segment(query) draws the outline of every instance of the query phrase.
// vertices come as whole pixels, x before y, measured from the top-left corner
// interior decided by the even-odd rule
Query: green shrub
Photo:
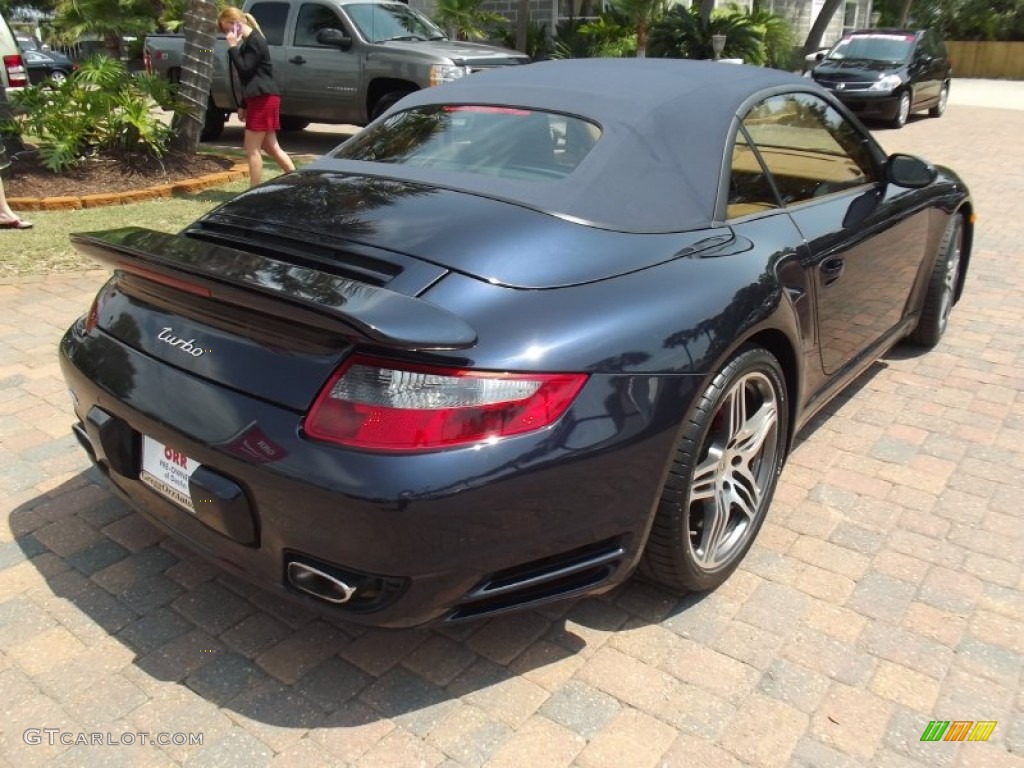
[[[122,62],[102,55],[85,60],[74,75],[58,85],[42,83],[8,95],[15,111],[15,132],[31,138],[37,146],[42,163],[53,172],[65,171],[79,164],[89,153],[100,152],[121,161],[128,171],[160,160],[168,152],[172,131],[154,111],[159,107],[170,108],[173,103],[172,93],[166,82],[155,76],[143,74],[130,75]]]

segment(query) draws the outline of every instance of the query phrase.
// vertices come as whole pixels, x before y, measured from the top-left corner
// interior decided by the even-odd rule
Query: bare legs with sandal
[[[266,152],[274,161],[283,172],[289,172],[294,170],[294,164],[278,143],[276,131],[255,131],[246,129],[244,136],[244,148],[249,169],[250,186],[254,186],[260,183],[262,176],[263,159],[261,152]]]
[[[21,219],[14,213],[7,203],[2,182],[0,180],[0,229],[28,229],[33,227],[31,223]]]

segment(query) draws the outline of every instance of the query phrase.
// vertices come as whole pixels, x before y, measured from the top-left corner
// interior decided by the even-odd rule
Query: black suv
[[[868,29],[846,33],[827,53],[823,54],[810,73],[815,81],[829,90],[860,117],[883,119],[898,129],[905,125],[910,114],[927,108],[932,117],[941,117],[946,107],[952,70],[942,39],[931,30]]]

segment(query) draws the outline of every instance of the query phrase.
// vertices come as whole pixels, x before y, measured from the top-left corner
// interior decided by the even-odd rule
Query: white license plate
[[[140,480],[155,491],[194,514],[195,510],[189,491],[189,477],[201,465],[177,450],[143,435],[142,468]]]

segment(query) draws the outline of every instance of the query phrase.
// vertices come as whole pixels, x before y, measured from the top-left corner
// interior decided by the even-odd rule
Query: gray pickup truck
[[[242,7],[256,18],[268,42],[273,61],[275,77],[282,90],[281,121],[283,130],[301,130],[312,122],[365,125],[405,95],[421,88],[448,82],[486,68],[529,63],[527,55],[494,46],[449,40],[443,31],[415,9],[393,0],[247,0]],[[220,135],[229,114],[238,108],[237,78],[232,78],[224,37],[218,35],[214,51],[214,75],[202,139],[215,139]],[[145,40],[144,57],[148,71],[165,75],[174,83],[180,78],[184,39],[182,35],[150,35]]]

